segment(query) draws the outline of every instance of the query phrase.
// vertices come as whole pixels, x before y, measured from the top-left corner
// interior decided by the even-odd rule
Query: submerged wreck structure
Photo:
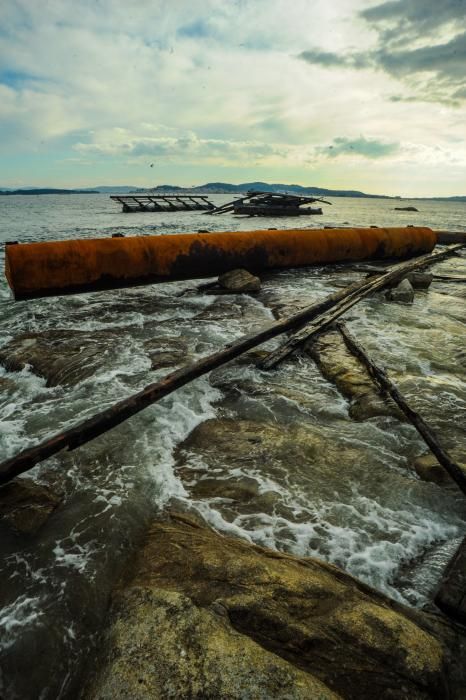
[[[316,202],[324,203],[331,205],[331,202],[318,198],[301,196],[283,193],[256,191],[249,191],[245,197],[239,198],[224,204],[216,208],[210,210],[208,214],[221,214],[230,213],[252,217],[256,216],[269,217],[291,217],[313,215],[322,215],[322,208],[309,206]]]
[[[214,532],[196,515],[172,510],[154,518],[137,553],[113,590],[111,607],[99,643],[99,655],[84,683],[74,681],[84,700],[102,700],[109,697],[148,698],[213,698],[239,700],[247,697],[288,699],[373,700],[374,696],[389,700],[461,700],[465,682],[465,542],[461,545],[427,611],[410,608],[318,558],[295,556]],[[439,442],[430,428],[347,328],[334,323],[363,299],[393,286],[422,270],[458,253],[466,241],[435,250],[442,237],[429,228],[345,229],[235,232],[16,244],[6,245],[6,274],[16,299],[21,299],[213,276],[241,266],[253,271],[372,260],[382,261],[380,268],[331,292],[258,327],[211,354],[186,362],[186,354],[180,349],[184,365],[116,403],[0,463],[2,490],[14,486],[17,477],[52,455],[80,455],[78,448],[181,388],[271,339],[288,334],[286,341],[252,360],[252,353],[242,358],[256,375],[271,370],[299,350],[315,356],[320,366],[327,364],[326,375],[358,400],[372,390],[381,415],[403,414],[423,438],[460,497],[466,493],[466,473]],[[195,452],[196,470],[205,467],[205,477],[196,485],[205,492],[215,487],[220,500],[237,488],[238,470],[220,487],[207,477],[220,468],[220,453],[230,444],[228,470],[246,458],[269,459],[271,455],[291,452],[295,464],[306,463],[310,425],[267,423],[256,416],[239,421],[227,415],[201,423],[185,441]],[[84,339],[55,338],[49,328],[50,347],[78,363],[83,360]],[[33,364],[34,337],[24,336],[2,351],[10,362],[15,346],[22,360]],[[348,377],[349,355],[359,367],[358,377]],[[186,458],[180,455],[179,470],[186,470]],[[345,357],[338,367],[335,348]],[[340,450],[326,442],[322,449]],[[29,682],[24,669],[19,682]],[[110,461],[104,470],[116,470]],[[342,482],[348,476],[340,469]]]
[[[110,199],[119,203],[122,205],[122,211],[126,213],[143,212],[170,212],[193,211],[200,210],[202,211],[214,209],[214,205],[209,201],[207,195],[163,195],[135,194],[133,195],[111,195]]]

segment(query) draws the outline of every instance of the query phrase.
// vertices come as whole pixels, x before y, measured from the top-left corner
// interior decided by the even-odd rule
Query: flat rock
[[[157,370],[166,367],[170,367],[188,362],[188,347],[186,342],[180,338],[159,338],[149,340],[144,343],[144,348],[151,361],[151,370]]]
[[[414,290],[409,279],[405,278],[394,288],[387,291],[385,296],[387,300],[402,303],[411,304],[414,299]]]
[[[443,468],[434,455],[430,452],[429,452],[415,459],[412,465],[417,474],[422,480],[432,482],[441,485],[452,484],[453,482],[447,471]],[[458,466],[463,469],[466,476],[466,466],[458,462]]]
[[[31,535],[36,533],[44,524],[61,501],[60,497],[48,488],[37,483],[28,478],[17,478],[12,481],[0,487],[0,521],[12,529],[15,534]]]
[[[237,293],[248,292],[255,292],[261,290],[261,282],[259,277],[253,275],[246,270],[242,269],[236,269],[219,276],[218,281],[219,285],[224,289]]]
[[[120,331],[116,330],[108,331],[85,331],[56,329],[39,332],[32,332],[19,335],[0,349],[0,363],[11,371],[20,371],[29,364],[36,374],[45,378],[47,386],[68,385],[73,385],[93,375],[95,371],[102,363],[104,354],[108,362],[108,354],[117,356]]]
[[[335,384],[342,394],[351,400],[350,415],[356,420],[365,420],[379,415],[392,416],[400,418],[401,414],[394,403],[389,399],[382,398],[375,388],[374,383],[363,364],[349,351],[343,339],[338,331],[329,331],[322,334],[316,339],[306,343],[305,350],[315,361],[326,378]]]
[[[83,696],[89,700],[121,698],[199,698],[220,699],[261,698],[345,698],[349,700],[398,699],[450,699],[449,657],[445,628],[430,616],[405,608],[332,566],[314,559],[304,559],[257,547],[243,541],[221,536],[185,516],[173,514],[167,521],[152,523],[145,545],[128,573],[132,577],[116,591],[102,650],[101,665]]]

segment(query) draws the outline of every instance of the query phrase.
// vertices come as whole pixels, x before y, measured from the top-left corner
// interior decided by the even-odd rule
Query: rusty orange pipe
[[[255,273],[265,269],[293,267],[349,260],[365,260],[373,258],[403,258],[432,251],[436,241],[436,235],[431,229],[418,227],[402,228],[365,228],[270,230],[200,233],[158,236],[120,237],[19,244],[6,244],[5,270],[7,279],[16,299],[24,299],[44,296],[74,293],[176,280],[214,276],[235,268],[245,268]]]

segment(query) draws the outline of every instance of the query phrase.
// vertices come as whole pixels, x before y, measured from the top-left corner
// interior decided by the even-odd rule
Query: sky
[[[78,187],[119,184],[146,187],[167,184],[190,186],[215,181],[238,183],[258,180],[404,196],[466,195],[466,0],[146,0],[3,0],[0,30],[0,188],[25,186]]]

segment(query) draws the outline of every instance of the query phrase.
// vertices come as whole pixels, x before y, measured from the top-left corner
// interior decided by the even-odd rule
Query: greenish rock
[[[349,411],[350,415],[353,419],[362,421],[377,416],[389,416],[402,418],[402,414],[391,400],[382,398],[376,389],[372,379],[363,365],[348,349],[340,333],[332,330],[319,335],[315,340],[308,341],[305,346],[305,352],[314,359],[325,378],[334,383],[344,396],[352,401]]]
[[[144,348],[151,361],[151,369],[156,370],[181,364],[187,364],[189,361],[188,347],[186,342],[179,338],[160,338],[148,340],[144,344]]]
[[[218,281],[219,285],[224,289],[237,293],[250,292],[258,292],[261,288],[261,282],[259,277],[253,275],[246,270],[242,269],[235,269],[223,274],[219,276]]]
[[[412,285],[408,278],[404,278],[398,285],[392,289],[388,290],[385,295],[387,300],[397,302],[399,303],[412,304],[414,299],[414,290]]]
[[[107,630],[102,640],[100,660],[83,696],[87,700],[109,700],[115,698],[208,698],[217,699],[268,698],[345,698],[349,700],[373,700],[374,696],[394,700],[441,700],[459,696],[449,676],[450,655],[447,644],[454,638],[454,630],[431,616],[403,607],[333,566],[314,559],[304,559],[254,546],[244,541],[221,536],[182,514],[173,514],[164,521],[153,522],[145,544],[115,594]]]
[[[18,478],[0,487],[0,522],[4,524],[16,534],[27,535],[33,535],[45,524],[54,510],[61,503],[61,497],[49,488],[39,484],[28,478]]]
[[[60,385],[74,385],[93,375],[102,364],[102,358],[109,355],[117,358],[119,337],[119,331],[115,329],[102,331],[83,331],[58,329],[20,334],[0,349],[0,364],[4,365],[9,371],[20,371],[29,365],[34,373],[45,378],[48,387]]]
[[[453,483],[452,479],[446,470],[438,461],[434,454],[430,452],[416,458],[413,463],[413,467],[420,479],[440,485],[445,485]],[[458,467],[462,468],[466,476],[466,466],[458,462]]]

